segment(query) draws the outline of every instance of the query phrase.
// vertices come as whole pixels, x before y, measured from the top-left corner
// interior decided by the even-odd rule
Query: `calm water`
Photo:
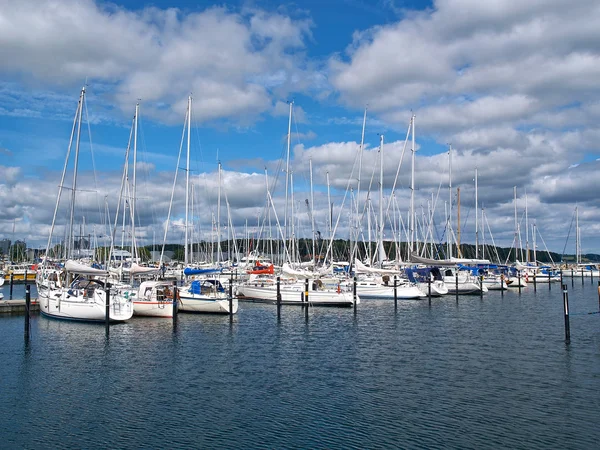
[[[596,448],[600,435],[600,315],[571,317],[571,345],[564,344],[562,294],[556,284],[549,293],[547,284],[534,293],[531,286],[518,295],[517,291],[487,293],[481,301],[478,297],[447,298],[399,303],[396,314],[392,302],[374,301],[359,305],[356,317],[351,309],[311,308],[308,323],[301,308],[284,306],[279,324],[273,305],[242,304],[232,326],[228,318],[181,314],[177,321],[137,319],[112,327],[107,340],[103,326],[55,321],[34,315],[30,345],[24,346],[22,316],[0,317],[0,416],[3,420],[0,436],[3,448],[71,447],[76,448],[211,448],[215,447],[238,448],[430,448],[435,447],[492,448]],[[568,283],[572,312],[598,310],[597,289],[588,282]]]

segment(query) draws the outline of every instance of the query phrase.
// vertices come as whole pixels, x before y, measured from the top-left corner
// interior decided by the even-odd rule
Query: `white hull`
[[[185,296],[180,293],[179,310],[185,312],[205,313],[222,314],[230,314],[229,299],[227,298],[217,298],[201,295]],[[237,313],[238,307],[238,301],[235,297],[232,301],[233,314]]]
[[[516,288],[520,287],[522,288],[527,287],[527,283],[525,278],[523,277],[511,277],[510,279],[509,277],[507,284],[509,288]]]
[[[600,271],[595,270],[591,271],[587,270],[588,271],[572,270],[574,271],[568,270],[563,270],[562,273],[563,278],[570,277],[591,277],[595,277],[600,278]]]
[[[354,303],[352,293],[342,291],[338,293],[337,290],[327,290],[323,291],[317,290],[309,290],[308,300],[311,305],[324,306],[352,306]],[[248,300],[261,301],[271,303],[277,303],[277,290],[276,286],[256,286],[245,284],[237,286],[236,295],[242,300]],[[301,305],[304,297],[304,290],[303,286],[299,284],[289,285],[281,284],[280,291],[282,304],[296,304]],[[360,298],[357,294],[357,304],[360,303]]]
[[[431,283],[431,297],[437,297],[445,295],[449,292],[448,288],[444,282],[439,280],[435,280],[435,281]],[[429,296],[429,283],[420,282],[419,285],[420,290],[427,296]]]
[[[393,300],[395,298],[393,285],[389,286],[366,282],[365,283],[357,282],[357,294],[364,299],[389,299]],[[412,285],[398,285],[396,288],[396,298],[402,300],[419,299],[428,296],[420,290],[418,286]],[[348,283],[348,286],[352,286],[352,283]],[[432,293],[433,291],[433,284],[432,286]]]
[[[506,282],[502,279],[486,279],[484,278],[483,284],[489,290],[507,290],[507,286]]]
[[[445,277],[445,283],[448,288],[449,294],[454,294],[458,293],[459,295],[478,294],[484,293],[488,291],[488,287],[484,284],[482,285],[478,282],[466,280],[459,277],[458,286],[454,277]]]
[[[38,290],[38,300],[41,313],[46,316],[58,319],[62,319],[78,321],[99,322],[105,322],[106,315],[105,300],[105,292],[96,292],[89,298],[83,296],[81,292],[78,292],[79,295],[70,295],[67,290],[52,290],[44,288]],[[129,300],[119,299],[118,297],[114,299],[110,298],[109,313],[109,320],[112,322],[120,322],[125,321],[131,318],[133,314],[133,303]]]
[[[3,276],[0,276],[0,286],[3,286],[5,282],[5,280]]]
[[[166,302],[154,301],[133,301],[134,313],[135,316],[157,317],[172,318],[173,316],[173,302],[171,301]]]

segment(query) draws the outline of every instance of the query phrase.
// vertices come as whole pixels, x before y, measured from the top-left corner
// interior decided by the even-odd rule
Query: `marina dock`
[[[0,300],[0,314],[11,313],[24,313],[26,310],[25,299],[20,299],[18,300]],[[31,311],[39,312],[39,305],[36,299],[32,299],[30,307]]]

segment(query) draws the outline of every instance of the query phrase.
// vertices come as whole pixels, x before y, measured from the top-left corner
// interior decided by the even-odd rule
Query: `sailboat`
[[[134,315],[142,316],[172,318],[175,298],[170,289],[172,283],[164,281],[143,281],[138,288],[134,288],[135,278],[146,278],[156,276],[160,269],[156,267],[143,267],[137,264],[138,256],[138,251],[136,237],[136,220],[137,186],[136,180],[137,170],[137,143],[139,112],[139,102],[135,108],[132,130],[127,148],[121,187],[121,195],[128,184],[129,151],[131,144],[131,137],[133,137],[133,174],[130,201],[131,237],[133,262],[126,269],[129,276],[129,285],[121,282],[124,269],[123,260],[117,271],[118,278],[116,282],[120,292],[133,300]],[[112,242],[114,243],[114,234],[116,230],[119,211],[119,206],[116,213]],[[109,261],[111,261],[114,248],[112,244]],[[125,225],[125,208],[123,208],[123,225]],[[121,205],[121,197],[118,204]]]
[[[76,135],[75,155],[73,183],[70,189],[71,193],[71,204],[68,228],[69,232],[69,237],[67,241],[67,256],[71,253],[74,247],[73,232],[73,227],[80,142],[82,116],[85,96],[85,86],[81,91],[58,193],[54,214],[44,260],[36,278],[40,311],[45,316],[60,319],[96,322],[105,322],[107,310],[110,322],[120,322],[130,319],[133,314],[133,305],[131,299],[126,298],[116,292],[110,290],[108,271],[91,267],[73,260],[67,260],[63,268],[51,267],[48,259],[53,232],[55,228],[62,191],[65,187],[64,182],[74,137]]]
[[[179,291],[179,310],[185,312],[235,314],[238,309],[238,301],[235,297],[231,302],[231,310],[229,297],[223,286],[218,278],[205,278],[192,281],[182,287]],[[187,145],[186,168],[185,225],[184,259],[186,268],[184,274],[188,275],[193,273],[187,268],[189,261],[188,219],[190,200],[189,202],[190,145],[191,125],[192,103],[192,97],[188,96],[187,123]]]

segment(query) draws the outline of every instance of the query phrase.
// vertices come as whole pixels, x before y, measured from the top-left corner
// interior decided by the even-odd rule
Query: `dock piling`
[[[25,303],[26,309],[25,313],[24,336],[26,342],[28,342],[30,338],[30,307],[31,303],[30,290],[30,286],[26,284],[25,291]]]
[[[396,311],[397,309],[397,275],[394,275],[394,305]]]
[[[277,276],[276,283],[276,294],[277,310],[277,314],[279,320],[281,313],[281,307],[282,301],[280,287],[280,276]]]
[[[13,298],[13,291],[14,277],[14,273],[11,272],[10,277],[10,282],[9,299],[12,300]]]
[[[483,275],[479,275],[479,280],[480,294],[480,298],[484,297],[483,296]]]
[[[177,280],[173,281],[173,319],[175,320],[177,316],[178,312],[179,302],[179,296],[177,284]]]
[[[106,292],[105,303],[105,326],[107,336],[109,333],[110,325],[110,284],[106,282],[106,289],[105,294]]]
[[[309,307],[309,281],[307,277],[305,280],[305,297],[304,299],[306,303],[305,308],[305,317],[308,321]]]
[[[428,278],[428,301],[430,305],[431,303],[431,275],[429,275]]]
[[[518,272],[518,290],[520,295],[521,293],[522,288],[521,283],[521,274],[519,270]]]
[[[354,276],[353,281],[353,304],[354,312],[356,315],[357,309],[357,278],[358,277]]]
[[[455,291],[456,301],[458,304],[458,267],[455,271]]]
[[[233,321],[233,273],[231,270],[230,274],[229,293],[229,306],[230,322]]]
[[[570,342],[570,331],[569,314],[568,297],[568,293],[566,284],[562,285],[563,291],[563,302],[564,314],[565,336],[565,341],[568,345]]]

